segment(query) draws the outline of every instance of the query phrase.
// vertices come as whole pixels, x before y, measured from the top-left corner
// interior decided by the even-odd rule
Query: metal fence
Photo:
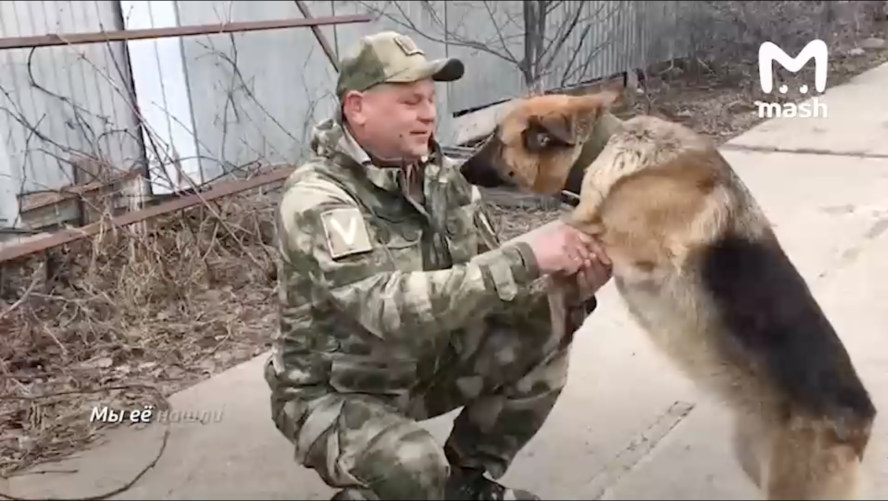
[[[32,49],[0,50],[0,186],[0,226],[11,225],[17,215],[17,194],[57,189],[76,182],[74,164],[90,156],[100,156],[118,165],[130,165],[142,159],[142,145],[128,133],[137,123],[128,96],[130,81],[122,43]],[[13,37],[120,29],[118,14],[111,7],[113,2],[38,2],[9,1],[0,3],[0,37]]]
[[[0,51],[0,228],[17,221],[21,194],[56,190],[81,181],[92,160],[123,170],[148,169],[154,193],[168,193],[258,164],[298,161],[304,156],[312,125],[336,109],[332,92],[337,73],[311,29],[285,29],[272,31]],[[526,2],[434,1],[387,2],[331,1],[92,1],[0,2],[0,36],[5,37],[304,17],[304,7],[315,17],[369,12],[377,16],[375,23],[319,27],[336,56],[366,33],[391,28],[412,35],[430,57],[455,56],[465,60],[468,74],[460,81],[447,85],[440,101],[441,139],[447,145],[455,135],[452,115],[528,93],[530,87],[555,89],[612,75],[635,67],[683,55],[682,37],[672,28],[682,1],[639,2],[623,1],[549,2],[536,45],[541,49],[528,72]],[[139,109],[155,139],[146,145],[135,110]],[[652,39],[669,32],[668,43]]]

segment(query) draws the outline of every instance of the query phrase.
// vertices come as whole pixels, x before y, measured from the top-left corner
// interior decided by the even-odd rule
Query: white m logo
[[[815,87],[818,92],[824,92],[826,86],[828,49],[824,41],[818,39],[809,42],[795,58],[790,57],[782,49],[772,42],[765,42],[760,46],[758,58],[761,88],[766,93],[770,93],[773,88],[773,62],[775,61],[784,68],[794,73],[798,72],[812,57],[815,62]]]

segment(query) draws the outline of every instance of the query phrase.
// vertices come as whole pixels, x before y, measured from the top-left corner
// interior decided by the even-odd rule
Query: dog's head
[[[540,194],[560,194],[564,189],[578,194],[582,180],[582,168],[572,170],[586,142],[590,137],[597,121],[620,95],[613,91],[605,91],[600,93],[580,96],[558,95],[537,96],[519,101],[510,112],[505,115],[485,144],[469,159],[462,164],[461,172],[470,183],[484,187],[496,187],[509,186]]]

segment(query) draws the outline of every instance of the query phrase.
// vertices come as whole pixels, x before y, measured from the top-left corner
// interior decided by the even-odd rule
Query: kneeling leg
[[[328,394],[308,406],[312,409],[306,414],[295,412],[290,418],[287,411],[296,407],[285,405],[276,419],[279,429],[292,431],[290,438],[297,446],[297,455],[304,466],[315,470],[330,487],[343,489],[334,499],[417,499],[434,500],[443,499],[450,468],[442,448],[432,436],[414,420],[403,415],[396,409],[370,396]]]

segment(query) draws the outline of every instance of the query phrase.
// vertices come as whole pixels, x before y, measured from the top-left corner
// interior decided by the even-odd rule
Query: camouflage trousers
[[[548,324],[547,309],[519,317],[491,317],[482,325],[454,333],[448,352],[434,379],[403,406],[368,394],[339,394],[332,391],[313,392],[309,398],[279,382],[270,363],[266,368],[266,378],[272,390],[272,415],[278,429],[304,453],[296,455],[304,466],[315,470],[330,487],[345,489],[332,499],[444,499],[444,487],[452,465],[486,470],[491,477],[498,478],[504,474],[516,455],[541,428],[560,395],[567,379],[569,355],[573,334],[585,318],[586,310],[574,311],[568,322],[565,338],[555,339]],[[455,420],[451,434],[443,447],[417,422],[447,413],[460,407],[464,407]],[[333,423],[320,434],[306,432],[313,420]]]

